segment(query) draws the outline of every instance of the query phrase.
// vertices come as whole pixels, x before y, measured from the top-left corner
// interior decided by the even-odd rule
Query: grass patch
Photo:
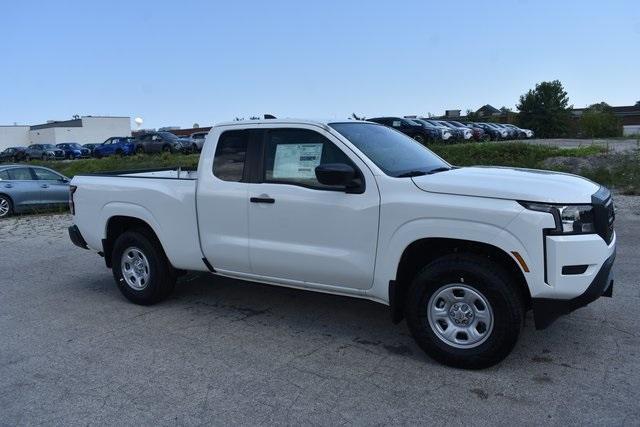
[[[180,154],[160,153],[162,154],[139,154],[131,156],[121,157],[113,156],[100,159],[85,159],[69,161],[32,161],[31,163],[44,166],[57,171],[70,178],[77,174],[127,170],[179,167],[197,167],[199,159],[199,154],[194,154],[186,155]]]
[[[634,155],[620,156],[616,158],[609,167],[600,167],[593,169],[583,169],[577,173],[596,182],[617,190],[626,195],[640,195],[640,155],[636,152]]]
[[[562,148],[551,146],[537,145],[515,142],[508,143],[495,143],[445,144],[429,145],[431,149],[450,163],[459,166],[483,165],[508,166],[527,168],[540,168],[543,161],[548,158],[561,156],[574,157],[586,157],[605,153],[606,149],[599,146],[592,145],[576,148]]]

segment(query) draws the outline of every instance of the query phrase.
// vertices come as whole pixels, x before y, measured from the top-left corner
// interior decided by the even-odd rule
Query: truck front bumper
[[[614,275],[612,269],[615,257],[615,251],[611,255],[601,266],[591,283],[583,293],[574,298],[568,299],[532,298],[532,305],[536,329],[544,329],[554,322],[559,317],[569,313],[594,301],[602,296],[612,297]]]

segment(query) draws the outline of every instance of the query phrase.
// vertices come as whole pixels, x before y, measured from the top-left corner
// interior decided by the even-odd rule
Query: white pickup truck
[[[390,306],[393,321],[407,320],[409,329],[422,349],[437,361],[457,367],[482,368],[497,363],[509,354],[518,339],[526,311],[532,309],[536,327],[545,328],[558,317],[612,292],[616,240],[612,197],[607,189],[581,177],[560,173],[499,167],[454,167],[404,134],[375,123],[356,121],[258,120],[215,125],[207,137],[196,172],[177,169],[74,176],[71,185],[71,207],[75,222],[69,231],[72,242],[103,255],[123,296],[138,304],[154,304],[170,294],[178,276],[187,271],[203,271],[244,280],[368,299]]]

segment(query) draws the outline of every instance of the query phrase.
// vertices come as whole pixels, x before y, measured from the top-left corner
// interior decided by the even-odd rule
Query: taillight
[[[69,188],[69,208],[72,215],[75,215],[74,194],[77,190],[77,186],[70,185]]]

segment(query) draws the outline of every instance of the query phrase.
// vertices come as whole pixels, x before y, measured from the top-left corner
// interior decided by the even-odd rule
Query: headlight
[[[520,202],[524,207],[531,210],[551,213],[554,218],[556,226],[554,230],[554,234],[591,234],[596,232],[595,229],[593,209],[592,205],[559,205],[538,203]]]

